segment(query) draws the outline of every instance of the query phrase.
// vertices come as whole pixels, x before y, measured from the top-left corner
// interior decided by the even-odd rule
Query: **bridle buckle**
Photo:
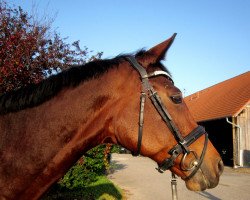
[[[190,152],[189,148],[188,150],[187,141],[185,140],[181,140],[183,141],[179,141],[179,143],[183,149],[185,153],[185,154],[189,154]]]

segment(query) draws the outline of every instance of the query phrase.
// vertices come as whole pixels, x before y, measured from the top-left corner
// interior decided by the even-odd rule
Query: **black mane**
[[[82,65],[78,66],[74,66],[69,69],[57,74],[50,77],[44,80],[37,84],[32,84],[26,87],[3,94],[0,97],[0,115],[7,114],[7,113],[20,111],[20,110],[37,106],[57,95],[62,89],[72,87],[77,87],[80,83],[90,79],[95,78],[105,73],[109,70],[117,66],[126,55],[120,55],[112,59],[98,60]],[[145,51],[140,51],[135,55],[141,55]]]
[[[23,109],[36,106],[50,99],[60,92],[63,88],[74,87],[78,86],[82,82],[86,81],[93,78],[96,78],[106,72],[110,69],[118,65],[121,60],[124,56],[118,56],[112,59],[100,60],[93,61],[86,64],[85,65],[73,66],[67,70],[63,71],[44,80],[37,84],[31,84],[26,87],[17,90],[11,91],[0,96],[0,115],[5,114],[11,112],[16,112]]]

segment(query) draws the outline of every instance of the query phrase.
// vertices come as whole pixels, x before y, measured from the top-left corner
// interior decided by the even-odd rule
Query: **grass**
[[[60,187],[57,183],[50,191],[42,200],[94,200],[119,200],[123,199],[122,192],[122,190],[116,186],[109,180],[108,180],[106,176],[99,176],[96,182],[91,183],[90,185],[82,188],[72,189],[72,190]]]

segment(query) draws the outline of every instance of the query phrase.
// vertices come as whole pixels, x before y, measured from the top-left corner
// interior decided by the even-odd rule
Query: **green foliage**
[[[104,159],[105,155],[104,152],[106,147],[105,145],[101,145],[92,149],[85,154],[84,160],[84,164],[88,170],[92,171],[90,172],[95,172],[96,174],[101,175],[105,173],[105,168]]]
[[[62,38],[58,32],[52,29],[52,24],[53,20],[49,20],[48,14],[44,19],[38,20],[37,16],[31,15],[23,10],[21,7],[16,6],[5,0],[1,0],[0,3],[0,94],[26,86],[30,84],[35,84],[41,81],[49,75],[69,68],[73,65],[85,64],[85,63],[96,59],[100,59],[102,55],[102,52],[98,53],[95,55],[90,55],[93,53],[87,47],[81,48],[80,45],[80,41],[76,41],[71,44],[67,43],[67,38]]]
[[[59,185],[66,188],[71,189],[87,186],[96,181],[98,176],[103,175],[104,175],[106,171],[105,160],[105,155],[104,153],[106,149],[106,145],[101,145],[94,148],[89,151],[71,168],[59,182]]]
[[[72,199],[76,198],[85,199],[95,199],[102,200],[104,199],[109,200],[118,199],[122,199],[122,194],[121,190],[113,185],[105,176],[107,168],[106,164],[107,162],[107,158],[109,153],[120,152],[119,146],[115,145],[108,144],[104,144],[96,147],[87,152],[65,175],[58,183],[53,186],[48,194],[43,198],[44,200],[61,199]]]
[[[89,171],[86,167],[85,165],[80,164],[76,164],[71,168],[59,182],[58,184],[62,187],[69,189],[75,189],[87,186],[88,185],[91,183],[96,181],[97,179],[98,174],[94,172]]]
[[[123,199],[122,193],[122,189],[118,188],[110,181],[104,176],[98,176],[97,178],[96,176],[96,181],[88,185],[90,186],[81,187],[73,189],[64,188],[59,185],[57,185],[50,190],[50,192],[41,199],[45,200],[52,200],[56,199],[65,200],[75,199],[94,200],[118,200]]]
[[[121,147],[122,146],[116,145],[112,145],[111,152],[112,153],[120,153],[121,149],[120,151]]]

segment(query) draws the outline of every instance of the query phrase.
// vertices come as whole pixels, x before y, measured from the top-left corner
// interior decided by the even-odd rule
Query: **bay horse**
[[[141,51],[133,55],[121,55],[111,59],[93,61],[82,66],[77,66],[50,77],[40,83],[1,95],[0,100],[0,200],[19,199],[39,199],[50,187],[54,183],[63,176],[72,165],[88,150],[102,143],[111,143],[118,144],[134,152],[153,159],[157,163],[159,172],[169,169],[184,180],[188,189],[198,191],[217,186],[221,174],[223,170],[223,164],[220,156],[209,140],[206,131],[194,121],[183,99],[180,91],[175,85],[168,71],[161,62],[164,58],[176,35],[175,33],[172,37],[146,51]]]

